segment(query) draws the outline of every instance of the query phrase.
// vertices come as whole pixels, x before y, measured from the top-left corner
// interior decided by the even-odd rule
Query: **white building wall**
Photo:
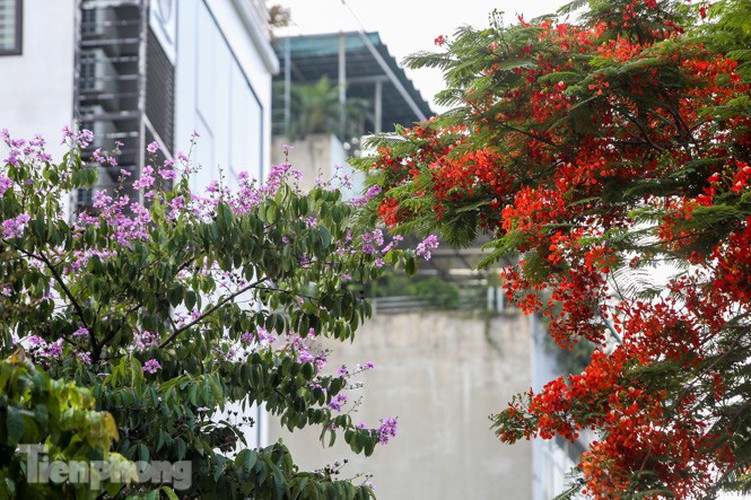
[[[193,160],[201,169],[194,179],[192,189],[200,189],[219,177],[221,170],[230,186],[237,178],[237,173],[246,170],[259,179],[268,171],[270,160],[271,75],[279,67],[266,36],[265,27],[256,17],[257,13],[250,8],[251,2],[236,2],[232,0],[185,0],[178,3],[178,17],[176,100],[176,150],[188,151],[190,138],[194,130],[201,134],[193,153]]]
[[[58,160],[63,150],[59,145],[62,127],[71,124],[73,118],[75,23],[77,4],[74,0],[25,0],[23,4],[23,31],[22,54],[13,56],[0,56],[0,128],[7,128],[14,137],[30,138],[39,133],[48,141],[49,151]]]
[[[192,180],[191,189],[199,193],[210,183],[223,175],[225,184],[231,187],[236,183],[238,172],[247,171],[260,180],[269,171],[271,134],[271,76],[278,68],[278,62],[267,39],[266,26],[253,6],[255,2],[228,0],[180,0],[178,4],[175,121],[175,150],[187,153],[194,130],[200,135],[192,152],[192,160],[199,170]],[[266,445],[266,413],[256,406],[244,411],[240,405],[231,405],[219,418],[225,418],[231,412],[249,415],[256,421],[254,426],[244,426],[247,444],[251,447]]]
[[[203,167],[194,180],[192,188],[199,190],[218,177],[221,168],[230,186],[240,171],[247,170],[259,179],[269,170],[271,131],[271,76],[278,68],[278,62],[268,41],[259,2],[246,0],[181,0],[176,2],[177,16],[175,129],[176,151],[189,152],[191,135],[195,129],[201,136],[193,155],[194,161]],[[59,144],[63,125],[72,125],[74,105],[75,50],[78,4],[75,0],[25,0],[23,7],[23,53],[17,56],[0,56],[0,128],[7,128],[13,136],[29,138],[38,133],[48,140],[50,152],[58,159],[64,150]],[[256,407],[249,411],[258,424],[247,432],[248,445],[253,446],[265,445],[266,414]]]

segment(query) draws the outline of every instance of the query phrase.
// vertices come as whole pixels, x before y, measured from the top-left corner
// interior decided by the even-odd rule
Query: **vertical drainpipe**
[[[145,135],[146,130],[145,125],[146,101],[146,75],[147,39],[149,16],[149,0],[142,0],[140,5],[141,11],[141,27],[139,35],[139,53],[138,57],[139,87],[138,105],[139,115],[139,120],[138,159],[138,173],[136,178],[140,177],[146,164]],[[143,192],[139,193],[139,201],[143,204]]]
[[[383,86],[382,81],[378,80],[375,84],[374,107],[375,128],[375,132],[378,133],[382,132],[382,88]]]
[[[80,77],[82,38],[82,0],[76,0],[75,4],[74,23],[74,63],[73,76],[72,117],[71,115],[72,123],[67,124],[76,129],[80,126],[81,122],[80,105]],[[66,214],[69,222],[74,222],[78,207],[79,192],[76,190],[68,193],[68,213]]]
[[[346,45],[346,40],[344,32],[340,32],[339,41],[338,72],[339,107],[339,135],[340,140],[344,140],[344,128],[346,117],[345,113],[346,93],[346,57],[345,53]]]
[[[80,100],[80,74],[82,38],[82,0],[77,0],[75,5],[74,22],[74,60],[73,83],[73,113],[72,120],[80,125],[80,108],[79,104]]]
[[[284,54],[284,136],[288,138],[290,137],[291,116],[291,40],[288,36],[285,41]]]

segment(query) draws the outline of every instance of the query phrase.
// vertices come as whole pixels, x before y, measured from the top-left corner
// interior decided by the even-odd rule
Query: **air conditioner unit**
[[[88,39],[97,38],[105,38],[112,37],[114,33],[114,21],[116,21],[116,16],[113,8],[100,7],[83,8],[81,11],[81,33],[83,37]]]
[[[79,77],[80,85],[80,89],[82,93],[106,92],[114,92],[117,87],[117,73],[115,69],[104,50],[100,48],[96,48],[82,52],[80,63],[80,73]]]

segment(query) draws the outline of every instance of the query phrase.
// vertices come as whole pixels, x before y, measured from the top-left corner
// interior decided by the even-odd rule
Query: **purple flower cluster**
[[[387,418],[381,420],[381,424],[377,431],[378,436],[380,444],[385,445],[389,442],[389,439],[396,436],[397,423],[397,418]]]
[[[62,353],[62,346],[63,340],[59,339],[53,342],[49,343],[40,337],[35,335],[32,335],[26,339],[24,343],[27,345],[29,351],[30,351],[36,356],[42,358],[58,358]]]
[[[250,332],[244,333],[241,337],[242,341],[248,344],[253,344],[255,341],[262,345],[267,345],[271,344],[275,341],[275,337],[264,328],[262,327],[258,327],[255,334]]]
[[[159,363],[156,359],[151,359],[146,361],[142,367],[142,372],[147,373],[154,374],[163,367]]]
[[[418,244],[415,252],[417,256],[422,256],[427,262],[432,258],[431,251],[437,249],[439,245],[439,240],[436,234],[431,234]]]
[[[139,203],[130,203],[130,199],[126,194],[115,199],[104,191],[99,191],[94,196],[93,208],[100,210],[97,218],[84,212],[80,214],[76,226],[77,231],[83,232],[87,226],[100,227],[102,222],[114,229],[113,239],[120,245],[131,248],[131,241],[148,239],[149,230],[154,224],[148,209]]]
[[[137,331],[134,335],[134,345],[139,349],[145,349],[156,346],[160,343],[161,339],[157,333],[153,333],[149,331],[145,331],[138,333]]]
[[[330,408],[340,413],[343,405],[347,403],[348,397],[342,393],[338,393],[332,400],[329,404]]]
[[[9,178],[5,176],[0,175],[0,196],[3,196],[7,190],[11,188],[13,184],[13,181]]]
[[[99,148],[92,152],[92,156],[98,163],[102,165],[113,166],[117,166],[117,160],[113,157],[109,155],[102,154],[102,150],[103,149]]]
[[[308,333],[308,334],[305,338],[298,335],[290,335],[287,341],[280,350],[283,352],[290,352],[297,356],[297,362],[300,364],[311,363],[315,365],[319,371],[326,367],[327,357],[325,352],[312,353],[308,344],[310,339],[315,339],[315,334]]]
[[[146,166],[143,170],[142,174],[140,178],[134,181],[133,186],[134,189],[139,190],[151,187],[155,181],[155,177],[152,175],[154,171],[152,166]]]
[[[31,140],[19,139],[11,138],[6,128],[0,131],[0,137],[9,149],[9,153],[8,157],[4,159],[4,163],[18,167],[21,162],[36,163],[43,163],[51,160],[51,156],[44,150],[45,142],[38,134]]]
[[[76,145],[82,149],[86,148],[94,139],[94,135],[92,131],[84,129],[77,133],[68,126],[64,126],[62,130],[63,138],[60,144],[64,144],[68,143],[71,147]]]
[[[28,214],[23,213],[13,218],[3,221],[2,226],[2,236],[6,239],[17,238],[23,233],[30,219]]]
[[[362,207],[366,205],[371,200],[375,197],[382,192],[382,188],[378,185],[373,185],[366,191],[364,195],[354,198],[348,202],[351,206],[356,207]]]
[[[89,335],[89,331],[88,329],[84,327],[80,327],[71,335],[74,337],[85,336]]]

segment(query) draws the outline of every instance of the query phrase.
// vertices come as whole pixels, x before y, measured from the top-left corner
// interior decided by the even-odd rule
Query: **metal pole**
[[[375,132],[378,133],[382,132],[382,111],[383,113],[382,104],[382,82],[378,80],[375,84],[374,109],[375,125]]]
[[[344,139],[344,129],[346,117],[345,113],[346,93],[346,40],[344,32],[340,32],[339,45],[338,72],[339,107],[339,133],[340,139]]]
[[[364,32],[357,32],[366,47],[371,53],[381,68],[388,77],[405,100],[407,104],[420,121],[428,119],[415,102],[391,69],[387,63]]]
[[[284,134],[287,138],[290,136],[291,116],[291,41],[289,37],[285,41],[284,66]]]

